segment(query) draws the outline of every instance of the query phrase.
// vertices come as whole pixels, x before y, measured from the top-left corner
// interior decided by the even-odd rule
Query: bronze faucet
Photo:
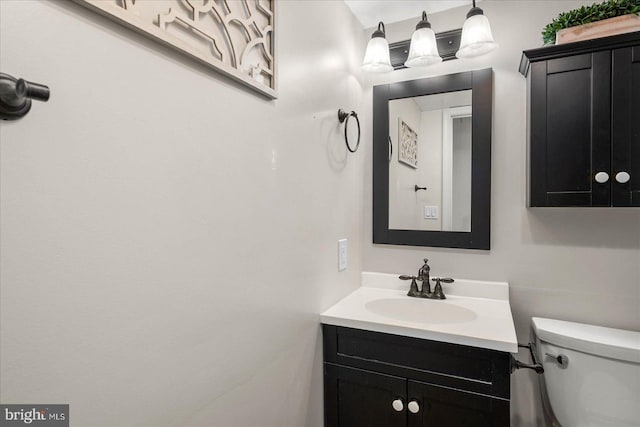
[[[448,283],[453,283],[455,279],[449,278],[440,278],[440,277],[431,279],[431,280],[436,282],[433,293],[431,290],[430,284],[430,267],[428,264],[428,259],[424,258],[424,265],[419,270],[417,276],[402,275],[398,277],[402,280],[411,280],[411,284],[410,289],[407,295],[411,297],[415,297],[431,299],[447,299],[442,289],[441,282]],[[419,291],[416,280],[420,280],[422,282],[422,286]]]
[[[418,273],[418,277],[422,282],[422,286],[421,293],[420,297],[427,298],[429,294],[431,294],[430,284],[429,280],[430,276],[430,267],[428,264],[428,259],[424,258],[424,265],[419,269]]]

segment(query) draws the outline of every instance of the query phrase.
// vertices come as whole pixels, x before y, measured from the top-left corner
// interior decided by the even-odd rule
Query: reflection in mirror
[[[406,230],[471,232],[471,206],[472,90],[463,90],[423,96],[390,100],[388,105],[389,117],[389,137],[392,148],[389,163],[389,229]]]
[[[373,243],[403,245],[490,250],[491,176],[491,142],[493,73],[490,68],[373,86]]]

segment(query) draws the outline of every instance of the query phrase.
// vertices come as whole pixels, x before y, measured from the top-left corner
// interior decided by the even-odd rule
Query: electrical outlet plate
[[[348,254],[347,239],[339,239],[338,242],[338,271],[342,271],[346,270],[348,262]]]

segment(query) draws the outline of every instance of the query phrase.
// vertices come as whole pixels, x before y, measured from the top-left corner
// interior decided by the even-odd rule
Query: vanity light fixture
[[[426,11],[422,11],[422,20],[416,25],[416,29],[413,34],[411,39],[409,53],[407,60],[404,64],[407,67],[418,67],[431,65],[443,61],[439,54],[434,31],[431,29],[431,25],[428,21]]]
[[[460,48],[455,55],[459,58],[470,58],[482,55],[490,52],[497,48],[498,44],[494,41],[489,21],[481,8],[476,7],[475,0],[473,0],[473,6],[467,14],[467,18],[463,25]]]
[[[371,40],[368,42],[362,67],[364,71],[380,73],[394,71],[390,61],[389,46],[385,36],[385,30],[384,23],[380,20],[377,30],[373,32]]]
[[[372,37],[367,46],[362,68],[368,72],[387,72],[397,69],[408,67],[422,67],[457,58],[471,58],[488,53],[499,47],[493,38],[490,24],[482,9],[476,6],[476,0],[472,0],[473,6],[468,13],[462,29],[456,29],[435,34],[428,21],[426,11],[422,11],[422,18],[417,25],[411,39],[393,43],[390,47],[385,37],[385,28],[383,22],[379,22],[377,30],[373,32]]]

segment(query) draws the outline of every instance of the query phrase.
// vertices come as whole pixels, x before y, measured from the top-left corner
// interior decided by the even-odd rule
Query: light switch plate
[[[339,239],[338,242],[338,271],[342,271],[346,270],[348,262],[348,254],[347,239]]]
[[[439,215],[439,210],[438,206],[424,206],[424,219],[438,219]]]

